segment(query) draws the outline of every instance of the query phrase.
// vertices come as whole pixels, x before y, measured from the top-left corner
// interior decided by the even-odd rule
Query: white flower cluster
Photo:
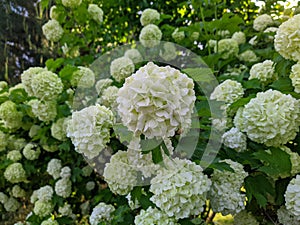
[[[239,60],[247,62],[254,62],[258,61],[259,58],[256,55],[254,51],[250,50],[247,50],[243,52],[244,53],[239,54]]]
[[[150,48],[154,47],[159,44],[162,37],[162,33],[158,26],[157,26],[153,24],[149,24],[142,28],[142,29],[139,36],[139,40],[144,47],[146,47]]]
[[[55,219],[54,221],[51,217],[46,220],[42,221],[41,225],[59,225],[59,224]]]
[[[135,185],[137,181],[137,173],[131,165],[129,164],[128,159],[128,153],[124,151],[118,151],[117,153],[112,156],[109,163],[106,163],[103,175],[104,176],[104,180],[107,182],[110,189],[113,193],[121,195],[126,195],[132,190]]]
[[[10,161],[16,162],[22,159],[22,153],[21,155],[20,151],[16,150],[12,150],[8,152],[7,155],[7,159],[12,160]]]
[[[51,201],[53,196],[53,188],[49,185],[45,185],[47,186],[40,187],[38,190],[34,191],[35,193],[34,195],[36,196],[36,200],[47,201]]]
[[[300,61],[300,53],[299,40],[300,36],[299,32],[300,18],[300,14],[298,14],[288,20],[280,25],[275,36],[274,44],[275,50],[281,54],[284,58],[289,59],[296,61]]]
[[[238,42],[235,40],[231,38],[227,38],[225,39],[221,39],[214,48],[214,51],[219,53],[220,54],[222,59],[227,59],[231,57],[236,56],[238,55],[239,49]]]
[[[165,44],[164,42],[163,49],[159,51],[161,52],[159,53],[160,57],[166,61],[169,61],[175,59],[177,55],[176,50],[176,48],[174,44],[170,42],[166,42]]]
[[[94,4],[89,4],[88,8],[88,12],[92,19],[98,23],[104,22],[103,21],[103,11],[98,5]]]
[[[140,21],[143,27],[144,26],[145,26],[149,24],[153,24],[155,22],[160,19],[160,15],[158,11],[154,9],[153,9],[148,8],[143,11],[141,16]]]
[[[230,165],[234,172],[228,171],[224,171],[214,170],[212,177],[212,187],[210,191],[210,200],[211,206],[214,212],[220,212],[224,215],[233,214],[233,215],[239,212],[245,208],[244,201],[245,203],[245,194],[239,193],[245,178],[249,173],[245,172],[242,165],[238,163],[228,159],[222,161]]]
[[[78,6],[82,3],[82,0],[62,0],[62,4],[66,7],[74,8]]]
[[[4,151],[5,150],[8,143],[7,142],[7,134],[3,133],[5,132],[0,131],[0,152]]]
[[[271,16],[266,14],[261,14],[263,15],[260,15],[256,18],[255,19],[253,22],[253,28],[257,31],[262,31],[269,26],[273,24],[273,20]]]
[[[185,132],[190,128],[191,122],[191,116],[194,106],[195,96],[193,80],[187,77],[187,75],[183,74],[179,71],[169,66],[164,67],[160,67],[151,62],[148,63],[148,64],[141,68],[135,73],[131,77],[127,78],[122,88],[119,89],[117,101],[118,105],[118,111],[121,117],[123,124],[126,126],[137,135],[144,134],[147,138],[160,137],[169,137],[174,135],[177,129],[182,128]]]
[[[132,60],[129,58],[123,56],[115,59],[111,62],[110,69],[111,76],[118,82],[120,82],[124,80],[124,79],[128,77],[134,72],[135,68],[135,67]]]
[[[29,160],[34,160],[38,159],[38,158],[40,154],[41,153],[40,148],[37,144],[32,143],[28,143],[24,148],[22,152],[25,158]]]
[[[60,173],[62,166],[61,160],[53,158],[54,159],[52,159],[48,162],[47,169],[48,174],[50,174],[54,179],[58,179],[60,177]]]
[[[4,203],[4,209],[8,212],[14,212],[18,210],[19,209],[21,205],[15,198],[11,197],[9,197]]]
[[[70,81],[72,86],[75,87],[86,88],[92,88],[95,82],[95,76],[94,72],[90,69],[86,67],[79,66],[77,71],[76,71],[72,74],[71,81]]]
[[[299,225],[300,223],[300,221],[299,216],[292,215],[286,208],[285,206],[281,206],[277,211],[277,213],[278,221],[283,225]]]
[[[104,106],[96,105],[94,106],[90,106],[72,114],[72,118],[68,124],[67,131],[67,136],[70,137],[74,146],[76,151],[83,154],[88,158],[91,159],[97,156],[106,146],[110,139],[110,130],[114,122],[114,116],[112,112]]]
[[[66,198],[70,196],[72,192],[72,183],[70,179],[68,178],[62,178],[58,180],[55,184],[55,193],[59,196],[64,197],[62,198]]]
[[[56,101],[41,101],[37,99],[32,99],[27,103],[30,107],[31,105],[32,114],[40,120],[47,123],[54,120],[57,114],[56,103]]]
[[[116,100],[118,96],[118,93],[119,89],[115,86],[111,86],[103,90],[102,94],[99,99],[101,105],[103,105],[109,108],[114,112],[117,107],[117,105]]]
[[[250,72],[249,80],[256,78],[262,82],[263,84],[267,84],[272,82],[278,78],[278,76],[275,70],[275,66],[273,61],[271,60],[265,60],[264,62],[255,64],[251,67]]]
[[[246,211],[247,210],[243,210],[241,211],[235,215],[234,216],[234,223],[232,224],[237,225],[260,225],[258,221],[256,219],[251,213]]]
[[[261,92],[257,94],[256,98],[251,99],[250,102],[245,105],[242,111],[240,111],[240,119],[234,119],[236,120],[235,124],[237,128],[243,132],[245,132],[250,139],[259,143],[263,143],[268,146],[272,146],[276,147],[282,145],[295,138],[296,135],[299,130],[300,120],[300,110],[299,101],[294,98],[290,95],[287,95],[275,90],[268,90],[265,92]]]
[[[72,209],[70,204],[66,204],[66,202],[64,205],[59,207],[58,212],[63,216],[65,216],[70,217],[75,219],[77,217],[75,216],[77,215],[73,214]]]
[[[4,174],[5,179],[11,183],[17,183],[26,181],[26,173],[21,163],[16,162],[16,163],[11,164],[5,169]]]
[[[17,129],[21,127],[22,125],[22,121],[23,115],[19,110],[18,112],[17,106],[15,103],[9,100],[1,104],[0,105],[0,121],[4,122],[4,126],[10,129]]]
[[[177,221],[173,218],[168,217],[168,215],[156,208],[149,207],[147,210],[141,210],[139,215],[136,216],[134,221],[135,225],[154,225],[152,224],[159,225],[178,225],[180,224],[175,222]]]
[[[230,104],[234,102],[243,97],[244,93],[243,87],[242,87],[241,83],[238,82],[234,80],[228,79],[226,80],[217,86],[211,94],[210,99],[224,102],[228,104]]]
[[[172,34],[172,38],[177,42],[178,42],[182,41],[185,37],[185,35],[184,31],[179,31],[179,30],[177,27]]]
[[[23,189],[18,185],[14,185],[12,189],[11,190],[12,197],[18,198],[22,198],[26,196],[26,193],[24,189]]]
[[[111,79],[101,79],[99,80],[98,80],[95,86],[96,90],[99,96],[100,95],[101,95],[103,91],[104,90],[110,86],[113,82],[113,80]]]
[[[297,175],[296,177],[292,179],[287,187],[286,191],[284,195],[285,199],[285,204],[286,208],[290,213],[290,214],[299,218],[300,214],[300,201],[299,203],[300,194],[299,189],[300,191],[300,175]]]
[[[57,20],[53,19],[52,19],[42,26],[43,35],[44,34],[46,38],[46,39],[50,40],[48,41],[58,42],[61,38],[64,32],[63,28],[61,26]]]
[[[229,130],[222,135],[223,144],[227,147],[231,148],[239,152],[245,151],[247,148],[247,144],[246,135],[239,131],[237,128],[234,127]]]
[[[209,179],[202,171],[203,171],[201,167],[193,162],[186,160],[176,158],[173,160],[165,161],[165,165],[151,181],[150,192],[154,193],[150,199],[152,202],[170,217],[175,217],[176,219],[187,218],[191,215],[197,215],[203,211],[203,205],[205,204],[207,192],[210,190],[211,182]]]
[[[55,138],[61,141],[63,141],[67,139],[67,124],[70,118],[61,118],[59,119],[53,123],[52,122],[51,129],[51,135]]]
[[[107,222],[109,223],[111,221],[112,217],[111,215],[115,210],[114,206],[110,205],[111,204],[106,204],[102,202],[99,203],[99,204],[94,207],[92,213],[89,218],[89,221],[91,225],[97,225],[102,222]]]
[[[52,200],[46,200],[48,201],[42,200],[37,200],[34,204],[34,206],[33,210],[34,214],[35,214],[42,218],[47,216],[50,215],[54,208],[54,206],[52,202],[50,201]]]
[[[240,31],[239,32],[235,32],[232,36],[232,39],[236,40],[238,44],[244,44],[246,41],[246,36],[244,32]]]
[[[124,56],[131,59],[135,65],[136,62],[137,63],[142,62],[143,60],[143,58],[140,52],[136,49],[129,49],[125,51]]]
[[[298,63],[294,65],[291,68],[291,72],[290,76],[289,76],[292,82],[293,88],[294,86],[294,90],[296,93],[300,93],[300,64]]]
[[[292,176],[293,176],[300,173],[300,157],[298,153],[296,152],[291,151],[288,147],[284,146],[279,147],[284,151],[289,154],[290,158],[291,166],[291,172],[290,172]]]
[[[47,71],[47,69],[39,67],[30,67],[30,68],[24,71],[21,75],[21,79],[23,86],[25,90],[28,94],[30,96],[34,96],[34,91],[32,89],[32,84],[31,86],[32,80],[37,74]]]

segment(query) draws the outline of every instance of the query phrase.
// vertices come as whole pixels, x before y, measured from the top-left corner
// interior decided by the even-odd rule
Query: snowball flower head
[[[143,27],[144,26],[145,26],[149,24],[153,24],[155,22],[160,19],[160,15],[158,11],[154,9],[153,9],[148,8],[143,11],[141,16],[140,21]]]
[[[6,128],[13,129],[17,129],[21,127],[22,125],[22,119],[23,115],[19,110],[18,112],[17,106],[15,103],[9,100],[1,104],[0,105],[0,119],[2,119]]]
[[[60,172],[62,167],[61,160],[53,158],[53,159],[50,160],[47,165],[47,170],[48,174],[49,174],[55,179],[59,178],[60,176]]]
[[[40,154],[41,153],[40,148],[37,144],[29,143],[24,147],[22,154],[23,152],[24,157],[29,160],[34,160],[38,158]]]
[[[27,104],[31,106],[31,108],[33,115],[43,122],[49,123],[49,122],[54,120],[57,114],[56,103],[56,101],[41,101],[37,99],[32,99],[34,100],[30,100]]]
[[[112,156],[109,163],[106,163],[103,176],[104,176],[104,180],[107,182],[110,189],[113,193],[121,195],[127,195],[133,188],[137,182],[136,177],[137,179],[137,174],[133,167],[129,164],[128,159],[128,153],[124,151],[118,151],[117,153]]]
[[[26,173],[21,163],[12,163],[14,164],[10,164],[5,170],[4,175],[5,179],[11,183],[17,183],[26,181]]]
[[[35,202],[33,210],[34,214],[35,214],[42,218],[47,216],[50,215],[54,208],[54,206],[51,201],[50,201],[39,200]]]
[[[262,31],[269,26],[273,24],[273,20],[271,16],[266,14],[261,14],[263,15],[259,15],[253,22],[253,28],[257,31]]]
[[[286,225],[298,225],[300,224],[300,220],[299,217],[291,214],[290,211],[287,210],[285,206],[281,206],[277,211],[278,220],[281,224]]]
[[[26,196],[26,193],[24,189],[23,189],[18,185],[14,185],[11,191],[12,192],[12,196],[16,198],[22,198]]]
[[[139,36],[139,40],[144,47],[152,48],[153,47],[159,44],[162,37],[162,33],[158,26],[157,26],[153,24],[149,24],[144,27],[143,27]]]
[[[256,219],[251,213],[246,211],[247,210],[243,210],[241,211],[235,215],[234,216],[234,225],[259,225],[259,223]]]
[[[239,49],[238,42],[235,40],[231,38],[225,38],[227,39],[223,39],[218,42],[214,49],[214,51],[219,53],[220,54],[222,59],[227,59],[231,57],[236,56],[238,55]]]
[[[55,220],[54,220],[50,217],[49,219],[42,221],[41,225],[59,225],[59,223]]]
[[[267,84],[272,82],[278,78],[277,74],[275,70],[274,62],[271,60],[265,60],[264,62],[255,64],[251,67],[250,72],[249,80],[256,78],[262,82],[263,84]]]
[[[284,197],[285,197],[285,204],[286,208],[290,213],[290,214],[299,218],[300,214],[300,201],[299,203],[300,193],[299,191],[300,187],[300,175],[297,175],[296,178],[294,178],[292,179],[287,187]]]
[[[284,58],[289,59],[296,61],[300,61],[300,35],[299,31],[300,21],[300,14],[298,14],[288,20],[280,25],[275,36],[274,44],[275,50],[281,54]]]
[[[92,19],[98,23],[104,22],[103,21],[103,11],[98,5],[94,4],[89,4],[88,8],[88,12],[91,17],[92,17]]]
[[[143,60],[143,58],[140,52],[136,49],[129,49],[125,51],[124,56],[131,59],[135,65],[136,62],[137,63],[142,62]]]
[[[42,71],[34,76],[31,81],[31,86],[33,93],[34,96],[42,100],[48,101],[51,100],[55,100],[58,96],[63,90],[63,85],[61,80],[58,76],[58,75],[52,72],[48,71]]]
[[[258,61],[259,58],[256,55],[254,51],[250,50],[246,50],[246,51],[242,53],[238,56],[239,60],[247,62],[254,62]]]
[[[176,48],[174,44],[169,42],[165,42],[167,43],[164,43],[162,51],[161,49],[159,55],[161,55],[159,56],[165,60],[165,61],[169,61],[175,59],[177,55],[176,50]]]
[[[286,144],[289,141],[294,139],[299,130],[300,120],[300,108],[299,101],[294,98],[290,95],[287,95],[275,90],[267,90],[269,91],[257,93],[256,98],[251,99],[249,103],[246,104],[242,112],[241,119],[242,117],[242,123],[241,127],[238,127],[241,131],[246,132],[247,136],[252,140],[266,145],[275,147]]]
[[[25,90],[29,96],[34,96],[34,92],[32,88],[32,79],[38,74],[42,72],[44,72],[48,71],[47,69],[40,67],[32,67],[24,71],[21,75],[21,79],[23,86]]]
[[[236,40],[238,44],[244,44],[246,41],[246,37],[244,32],[240,31],[239,32],[235,32],[232,36],[232,39]]]
[[[151,206],[146,210],[142,209],[139,214],[139,215],[136,216],[134,221],[135,225],[154,225],[152,224],[161,225],[179,225],[174,218],[170,218],[168,215],[156,208],[152,208]]]
[[[94,72],[90,69],[86,67],[79,66],[78,69],[80,70],[75,71],[72,75],[71,81],[71,85],[74,87],[86,88],[90,88],[94,85],[95,81],[95,76]]]
[[[102,92],[113,83],[113,80],[111,79],[101,79],[99,80],[98,80],[95,86],[96,90],[99,96],[100,95],[101,95]]]
[[[82,3],[82,0],[62,0],[62,4],[66,7],[74,8],[78,6]]]
[[[99,203],[99,204],[94,207],[92,213],[89,218],[89,221],[91,225],[97,225],[102,222],[110,222],[112,218],[112,215],[111,215],[115,210],[114,206],[110,205],[111,204],[106,204],[102,202]]]
[[[288,147],[284,146],[282,146],[281,149],[285,151],[285,152],[289,154],[290,158],[291,166],[291,170],[290,172],[292,176],[296,175],[296,174],[300,173],[300,157],[298,153],[296,152],[291,151]]]
[[[292,82],[293,88],[294,86],[294,90],[296,93],[300,93],[300,64],[298,63],[294,65],[293,65],[291,69],[291,73],[290,76],[289,76]]]
[[[183,74],[179,71],[169,66],[164,67],[160,67],[151,62],[150,62],[140,69],[126,80],[122,88],[119,89],[117,101],[118,105],[118,111],[121,117],[123,124],[128,127],[128,129],[137,135],[144,134],[147,138],[160,137],[169,137],[174,135],[176,130],[180,128],[187,132],[191,124],[191,116],[194,106],[195,96],[193,80],[187,77],[187,75]]]
[[[217,86],[211,94],[210,99],[224,102],[228,104],[230,104],[234,102],[243,97],[244,93],[243,87],[242,87],[241,83],[238,82],[234,80],[227,79],[222,83]]]
[[[71,138],[73,144],[77,152],[81,153],[88,158],[91,159],[97,156],[106,146],[110,139],[110,130],[114,123],[114,116],[111,110],[110,110],[104,106],[96,105],[94,106],[90,106],[79,111],[73,113],[71,118],[68,124],[67,131],[67,136]]]
[[[61,178],[63,179],[59,179],[55,184],[55,193],[59,196],[64,197],[62,198],[66,198],[70,196],[72,192],[72,183],[70,179],[66,178]]]
[[[4,202],[4,207],[7,212],[13,212],[17,211],[20,207],[21,205],[15,198],[11,197],[10,196],[6,202]]]
[[[178,42],[182,41],[185,37],[185,35],[184,31],[179,31],[179,30],[177,27],[172,34],[172,38],[177,42]]]
[[[16,150],[12,150],[11,152],[10,150],[7,154],[7,159],[12,160],[10,161],[16,162],[22,159],[22,153],[21,155],[20,151]]]
[[[165,165],[151,181],[150,191],[154,195],[149,199],[170,217],[175,217],[175,219],[187,218],[192,215],[199,215],[203,210],[203,205],[205,204],[207,192],[210,190],[211,182],[207,176],[203,174],[201,167],[193,162],[186,160],[176,158],[172,160],[165,161]]]
[[[119,89],[115,86],[111,86],[107,88],[103,91],[103,92],[100,98],[101,105],[103,105],[113,110],[114,109],[117,107],[116,100],[118,95],[118,91]]]
[[[67,133],[67,124],[70,118],[61,118],[56,121],[57,122],[52,123],[51,130],[51,135],[58,140],[63,141],[67,139],[66,135]]]
[[[122,57],[115,59],[111,62],[110,69],[111,76],[117,81],[120,82],[124,80],[124,79],[128,77],[134,72],[135,68],[135,67],[132,60],[129,58],[125,57]]]
[[[7,145],[7,134],[3,133],[5,132],[0,131],[0,152],[5,150]]]
[[[57,20],[52,19],[42,26],[43,35],[44,34],[46,38],[46,39],[50,40],[48,41],[58,42],[61,38],[64,32],[63,28],[61,26]]]

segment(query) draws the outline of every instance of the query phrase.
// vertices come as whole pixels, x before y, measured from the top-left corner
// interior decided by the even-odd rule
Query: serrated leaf
[[[280,91],[293,91],[294,89],[292,85],[291,79],[287,77],[282,77],[284,78],[280,78],[272,83],[270,86],[270,87]]]
[[[261,89],[261,82],[256,78],[254,79],[248,80],[243,82],[243,86],[247,89]]]

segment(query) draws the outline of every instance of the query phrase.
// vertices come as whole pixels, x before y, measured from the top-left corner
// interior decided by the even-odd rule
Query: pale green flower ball
[[[189,78],[186,74],[181,73],[180,71],[169,66],[164,67],[160,67],[151,62],[142,67],[135,73],[126,79],[123,87],[119,89],[117,101],[118,105],[118,111],[124,125],[128,127],[128,129],[137,135],[144,134],[147,138],[160,137],[167,137],[174,136],[176,130],[181,128],[185,133],[189,130],[191,123],[191,117],[193,110],[195,98],[194,85],[193,80]]]
[[[120,82],[124,80],[126,78],[130,76],[134,72],[135,68],[133,61],[129,58],[125,57],[121,57],[116,59],[115,59],[111,62],[110,69],[111,76],[118,82]]]
[[[8,87],[8,85],[6,81],[0,81],[0,91],[1,91]]]
[[[115,119],[112,111],[104,106],[96,105],[94,106],[90,106],[79,111],[73,113],[71,119],[68,124],[67,131],[67,136],[71,138],[73,144],[77,152],[81,153],[88,158],[91,159],[97,156],[106,146],[110,139],[110,129],[112,128]]]
[[[234,225],[260,225],[258,221],[256,219],[251,213],[246,211],[247,210],[243,210],[241,211],[235,215],[234,216]]]
[[[260,15],[256,18],[255,19],[253,22],[253,26],[254,30],[258,31],[262,31],[269,26],[273,24],[273,20],[271,16],[266,14],[261,14],[263,15]]]
[[[10,150],[7,154],[7,159],[12,160],[10,161],[16,162],[22,159],[22,153],[21,155],[20,151],[16,150],[12,150],[11,152]]]
[[[158,11],[154,9],[153,9],[148,8],[143,11],[141,16],[140,21],[142,25],[142,26],[146,26],[146,25],[155,23],[156,21],[160,19],[160,15]]]
[[[7,212],[14,212],[18,210],[20,208],[21,204],[19,201],[12,197],[9,197],[7,201],[4,203],[4,207]]]
[[[53,196],[53,190],[52,186],[48,185],[41,187],[37,190],[35,191],[36,199],[37,200],[47,201],[51,201]]]
[[[290,76],[289,76],[292,82],[293,88],[294,86],[294,90],[296,93],[300,93],[300,64],[296,63],[298,64],[293,65],[291,68],[291,72]]]
[[[34,96],[42,100],[46,101],[55,100],[63,90],[63,84],[61,80],[58,76],[58,75],[52,72],[48,71],[44,71],[37,74],[32,78],[31,82],[31,86]]]
[[[60,173],[62,166],[61,160],[57,159],[53,158],[55,159],[51,159],[48,163],[47,168],[48,175],[49,174],[55,179],[59,178],[60,177]]]
[[[95,182],[94,181],[90,181],[86,183],[86,190],[88,191],[92,191],[95,187]]]
[[[4,126],[10,129],[17,129],[21,127],[22,125],[22,121],[23,115],[19,110],[18,112],[17,106],[15,103],[9,100],[0,105],[0,119],[2,119],[4,123]]]
[[[58,20],[59,16],[59,13],[57,11],[57,6],[53,5],[50,9],[50,18],[54,20]]]
[[[92,174],[93,170],[93,168],[88,165],[84,167],[80,170],[82,170],[82,174],[84,177],[88,177]]]
[[[39,67],[32,67],[24,71],[21,75],[21,80],[25,90],[29,96],[34,96],[34,93],[32,87],[32,79],[38,74],[42,72],[44,72],[48,71],[47,69]]]
[[[223,144],[227,147],[231,148],[237,151],[238,152],[242,152],[246,150],[247,148],[247,144],[246,135],[239,131],[237,128],[233,127],[228,131],[223,134],[222,137]]]
[[[277,147],[285,144],[289,141],[294,139],[296,135],[299,130],[300,120],[300,104],[298,100],[294,98],[290,95],[287,95],[275,90],[268,90],[265,92],[261,92],[257,94],[256,98],[252,98],[249,103],[245,104],[242,114],[242,123],[243,123],[241,131],[246,132],[247,136],[252,140],[256,142],[265,144],[267,146],[272,146]]]
[[[179,31],[179,30],[177,27],[172,34],[172,38],[177,42],[178,42],[182,41],[185,37],[185,35],[184,31]]]
[[[8,196],[2,192],[0,192],[0,203],[3,204],[7,201],[8,201]]]
[[[125,51],[124,56],[131,59],[133,62],[135,64],[143,61],[143,58],[140,52],[136,49],[129,49]]]
[[[240,54],[239,55],[238,57],[240,61],[249,62],[255,62],[259,60],[259,57],[257,57],[254,51],[250,50],[247,50],[242,53]]]
[[[58,210],[59,213],[63,216],[67,216],[72,217],[73,214],[72,209],[70,204],[64,204],[64,206],[60,206]]]
[[[48,219],[43,221],[42,221],[41,225],[59,225],[59,223],[55,220],[54,220],[51,218]]]
[[[238,82],[234,80],[228,79],[226,80],[217,86],[211,94],[210,99],[224,102],[228,104],[230,104],[234,102],[243,97],[244,93],[243,87],[242,87],[241,83]]]
[[[98,94],[99,95],[101,95],[103,91],[104,90],[108,87],[113,83],[113,80],[111,79],[101,79],[96,83],[95,87]]]
[[[167,43],[164,43],[163,48],[164,49],[160,50],[159,54],[161,58],[162,58],[166,61],[170,61],[176,58],[177,56],[176,48],[174,44],[169,42],[165,42]]]
[[[16,150],[20,151],[24,148],[27,143],[26,139],[22,138],[19,138],[14,135],[10,135],[8,138],[7,147],[10,150]]]
[[[88,12],[92,19],[98,23],[104,22],[103,21],[103,11],[98,5],[94,4],[89,4],[88,8]]]
[[[17,183],[26,181],[26,173],[21,163],[14,163],[10,165],[5,169],[4,175],[5,179],[11,183]]]
[[[179,225],[174,218],[171,218],[165,213],[156,208],[152,208],[151,206],[146,210],[142,209],[139,214],[140,215],[135,216],[135,220],[134,221],[135,225],[154,225],[152,224],[159,225]]]
[[[60,172],[60,177],[63,178],[70,178],[71,176],[71,168],[68,166],[66,166],[62,168]]]
[[[12,196],[16,198],[22,198],[26,196],[26,193],[24,189],[23,189],[18,185],[14,185],[11,191],[12,192]]]
[[[249,80],[256,78],[265,84],[268,84],[274,81],[278,78],[278,76],[275,70],[275,66],[273,61],[271,60],[265,60],[264,62],[255,64],[251,67],[250,72]]]
[[[109,223],[112,219],[112,215],[111,215],[115,210],[114,206],[109,204],[106,204],[102,202],[101,202],[93,208],[92,213],[89,218],[89,221],[91,225],[97,225],[102,222],[105,222],[105,224]]]
[[[119,89],[115,86],[111,86],[105,89],[104,90],[100,98],[101,105],[103,105],[109,108],[114,111],[117,107],[116,98],[117,100],[118,94]]]
[[[288,147],[284,146],[281,146],[283,147],[279,147],[287,153],[289,154],[290,158],[291,166],[291,170],[290,172],[292,176],[296,176],[295,175],[300,173],[300,157],[298,153],[296,152],[291,151]]]
[[[67,138],[67,124],[70,118],[61,118],[56,121],[57,122],[52,123],[51,128],[51,135],[58,140],[63,141],[65,141]]]
[[[214,49],[214,51],[220,53],[222,59],[227,59],[231,57],[237,56],[239,51],[239,49],[238,42],[235,40],[231,38],[226,38],[228,39],[223,39],[218,42]]]
[[[132,190],[135,185],[137,181],[137,174],[136,172],[131,165],[129,165],[128,159],[127,152],[123,151],[119,151],[111,157],[110,162],[105,164],[104,172],[103,177],[104,175],[104,180],[107,182],[110,189],[113,193],[121,195],[126,195]]]
[[[300,220],[299,216],[292,215],[286,208],[285,206],[281,206],[277,211],[278,221],[283,225],[298,225],[300,224]]]
[[[275,36],[274,45],[276,51],[280,53],[285,59],[290,59],[296,61],[300,61],[300,47],[299,43],[300,35],[299,31],[300,19],[300,14],[297,14],[285,22],[280,25]]]
[[[300,193],[299,191],[300,187],[300,175],[297,175],[296,177],[291,180],[287,187],[286,191],[284,195],[285,199],[285,205],[290,214],[299,218],[300,214],[300,201],[299,203]]]
[[[207,47],[211,48],[215,48],[217,45],[217,41],[212,39],[210,39],[207,43]]]
[[[23,152],[24,157],[28,160],[34,160],[38,159],[38,158],[40,154],[41,153],[40,148],[37,144],[32,143],[28,143],[24,148],[22,154]]]
[[[207,194],[211,186],[211,182],[207,176],[203,173],[203,169],[190,160],[176,158],[172,160],[165,160],[164,165],[154,178],[151,181],[150,192],[154,194],[150,199],[154,204],[170,217],[174,217],[177,219],[187,218],[193,215],[198,215],[202,212],[207,198]]]
[[[78,6],[82,3],[82,0],[62,0],[62,4],[66,7],[74,8]]]
[[[239,32],[235,32],[232,36],[232,39],[236,40],[238,44],[244,44],[246,41],[246,37],[244,32],[240,31]]]
[[[43,35],[44,34],[46,38],[46,39],[50,40],[48,41],[58,42],[61,38],[64,32],[63,28],[61,26],[57,20],[52,19],[42,26]]]
[[[41,101],[37,99],[32,99],[34,100],[30,100],[27,104],[32,107],[31,108],[33,115],[39,119],[40,120],[47,123],[54,120],[57,114],[56,103],[56,101]]]
[[[153,47],[157,46],[160,42],[162,37],[162,33],[158,26],[157,26],[153,24],[149,24],[144,27],[143,27],[139,36],[139,40],[144,47],[152,48]]]
[[[90,69],[86,67],[79,66],[78,69],[80,70],[75,71],[72,75],[71,81],[71,85],[74,87],[86,88],[90,88],[94,85],[95,81],[95,76],[94,72]]]
[[[50,215],[54,209],[54,206],[52,202],[51,201],[37,200],[34,205],[33,212],[38,216],[42,218]]]
[[[59,196],[64,197],[62,198],[66,198],[70,196],[72,192],[72,183],[70,179],[66,178],[61,178],[63,179],[59,179],[55,184],[55,193]]]

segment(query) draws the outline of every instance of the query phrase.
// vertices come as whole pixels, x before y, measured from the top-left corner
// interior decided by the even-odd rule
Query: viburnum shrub
[[[55,52],[56,57],[48,59],[43,67],[31,67],[21,73],[20,84],[10,86],[3,80],[0,84],[0,218],[10,224],[42,225],[72,224],[111,225],[171,224],[215,224],[218,215],[231,215],[235,224],[299,224],[300,206],[300,151],[299,52],[299,17],[296,10],[288,14],[272,8],[251,14],[242,10],[232,13],[239,5],[227,5],[221,1],[194,1],[176,5],[176,13],[161,7],[154,2],[148,5],[128,6],[123,14],[130,13],[133,21],[124,21],[116,26],[115,17],[121,16],[121,9],[113,16],[115,3],[85,0],[42,0],[40,4],[50,15],[41,28],[50,51]],[[20,214],[18,222],[10,216]],[[130,7],[136,10],[131,14]]]

